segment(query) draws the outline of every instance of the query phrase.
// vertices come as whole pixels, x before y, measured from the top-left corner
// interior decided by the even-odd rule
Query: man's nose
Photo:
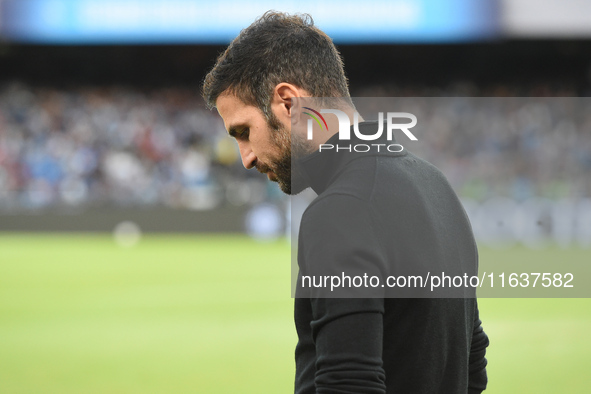
[[[238,144],[241,157],[243,165],[246,169],[250,169],[254,167],[256,160],[256,156],[250,147],[249,143],[243,142],[239,142]]]

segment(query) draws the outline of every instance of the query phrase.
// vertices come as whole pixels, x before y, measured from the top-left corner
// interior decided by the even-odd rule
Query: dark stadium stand
[[[226,207],[247,207],[265,201],[282,202],[283,198],[275,185],[270,185],[258,174],[244,171],[232,142],[227,138],[219,117],[205,108],[199,93],[200,81],[222,47],[210,46],[48,46],[6,44],[0,48],[0,140],[0,212],[51,212],[56,209],[81,211],[114,207],[181,209],[204,211]],[[509,41],[474,44],[440,45],[397,45],[341,46],[353,96],[368,97],[555,97],[586,97],[591,91],[591,41],[558,41]],[[591,121],[580,121],[570,132],[571,137],[555,141],[551,135],[536,135],[524,133],[498,135],[493,139],[463,131],[470,143],[459,144],[457,139],[426,138],[421,154],[445,171],[460,194],[478,200],[500,195],[519,200],[527,197],[576,198],[591,197],[591,185],[584,175],[591,167]],[[538,166],[546,159],[526,160],[531,146],[550,142],[557,149],[577,153],[559,166]],[[548,110],[554,124],[560,120],[558,111]],[[490,175],[480,172],[487,166],[495,169]],[[546,150],[548,159],[552,159],[552,150]]]

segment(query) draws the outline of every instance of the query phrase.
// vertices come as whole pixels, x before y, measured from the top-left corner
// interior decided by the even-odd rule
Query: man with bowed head
[[[315,133],[312,141],[292,131],[292,126],[304,124],[299,98],[312,98],[323,104],[326,98],[340,98],[341,110],[351,115],[355,109],[351,101],[341,56],[329,37],[315,26],[310,16],[267,12],[239,34],[219,57],[203,83],[203,95],[210,108],[217,108],[228,132],[237,141],[244,168],[256,168],[288,194],[296,194],[310,186],[318,195],[303,214],[298,243],[298,264],[301,272],[313,272],[318,267],[339,271],[361,272],[374,269],[390,273],[403,272],[405,267],[435,264],[439,267],[449,267],[460,261],[467,266],[477,267],[477,249],[469,222],[457,197],[442,174],[430,164],[403,150],[344,154],[318,151],[319,144],[338,144],[337,128],[327,125],[334,133]],[[318,393],[481,393],[486,387],[487,381],[485,352],[489,342],[482,328],[475,297],[438,298],[389,297],[385,296],[330,298],[318,293],[304,291],[299,285],[293,307],[298,340],[295,352],[295,394]],[[359,122],[359,130],[368,134],[376,128],[376,122]]]

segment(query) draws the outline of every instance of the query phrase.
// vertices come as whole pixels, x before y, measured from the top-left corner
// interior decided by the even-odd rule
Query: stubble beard
[[[263,163],[257,164],[257,168],[260,172],[267,173],[270,169],[276,176],[276,181],[283,192],[289,195],[295,195],[306,189],[309,186],[298,166],[292,163],[292,158],[297,160],[313,152],[314,148],[309,145],[306,140],[297,135],[292,136],[289,130],[273,115],[266,121],[271,130],[272,141],[279,149],[280,155],[274,163]]]

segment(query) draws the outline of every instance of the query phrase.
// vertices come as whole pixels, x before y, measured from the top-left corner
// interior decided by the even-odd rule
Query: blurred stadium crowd
[[[257,202],[266,198],[265,182],[244,172],[233,142],[226,135],[221,121],[217,115],[204,108],[202,99],[194,92],[178,88],[146,92],[122,87],[73,89],[37,88],[13,83],[0,89],[0,207],[7,209],[36,209],[59,206],[134,205],[159,205],[197,209],[209,209],[224,203],[241,204]]]
[[[226,134],[221,120],[217,114],[206,109],[197,89],[182,88],[146,89],[119,86],[103,87],[49,88],[12,82],[0,87],[0,210],[26,211],[60,207],[119,206],[162,206],[202,210],[216,208],[225,204],[248,205],[284,198],[278,188],[254,171],[244,171],[235,144]],[[443,170],[461,196],[481,201],[494,196],[503,196],[520,201],[534,196],[553,198],[591,198],[591,100],[579,98],[578,109],[566,108],[558,100],[555,106],[522,99],[505,113],[488,119],[482,112],[470,110],[472,104],[461,96],[511,96],[516,92],[500,87],[484,92],[469,84],[460,84],[446,91],[370,87],[352,94],[359,96],[457,96],[445,108],[431,115],[425,127],[436,132],[425,133],[420,147],[414,150]],[[523,96],[577,96],[575,91],[539,86]],[[467,112],[474,113],[467,121]]]

